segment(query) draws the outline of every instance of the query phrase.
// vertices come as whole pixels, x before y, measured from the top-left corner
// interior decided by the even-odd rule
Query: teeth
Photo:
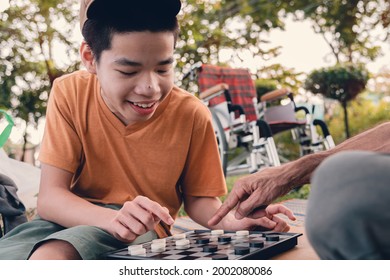
[[[149,108],[153,106],[154,104],[155,103],[150,104],[138,103],[133,102],[133,104],[139,107],[144,108]]]

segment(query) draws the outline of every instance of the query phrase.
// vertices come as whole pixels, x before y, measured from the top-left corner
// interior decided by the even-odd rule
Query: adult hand
[[[162,221],[169,225],[173,225],[174,221],[170,215],[168,209],[144,196],[137,196],[134,200],[126,202],[116,215],[112,221],[110,227],[112,235],[123,242],[131,242],[139,236],[149,231],[154,229],[157,224]]]
[[[211,226],[218,224],[227,214],[237,206],[235,213],[235,218],[240,219],[247,217],[256,217],[260,206],[260,211],[266,207],[270,203],[277,198],[289,192],[291,188],[291,185],[287,175],[286,168],[280,166],[278,167],[267,168],[261,171],[239,179],[235,183],[233,188],[227,198],[208,223]]]
[[[244,229],[251,230],[271,230],[279,232],[287,232],[290,228],[286,221],[280,217],[275,215],[279,214],[283,214],[291,220],[296,220],[295,216],[294,216],[292,211],[283,205],[279,204],[273,204],[257,212],[253,217],[249,218],[245,218],[238,220],[233,216],[229,216],[225,218],[222,222],[224,226],[223,228],[229,230],[240,230]]]

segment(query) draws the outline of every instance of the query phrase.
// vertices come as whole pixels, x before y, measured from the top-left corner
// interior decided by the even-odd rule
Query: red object
[[[253,121],[257,119],[253,101],[256,96],[256,91],[254,83],[248,70],[246,69],[232,69],[232,68],[203,64],[199,70],[198,79],[199,91],[201,92],[219,83],[225,83],[229,85],[229,91],[233,105],[241,105],[243,108],[248,121]],[[225,96],[222,95],[214,98],[209,101],[209,105],[212,106],[226,101]]]

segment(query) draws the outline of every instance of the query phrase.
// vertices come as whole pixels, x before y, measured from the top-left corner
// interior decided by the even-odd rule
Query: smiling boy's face
[[[152,32],[147,31],[143,32],[114,33],[111,43],[111,48],[102,52],[99,62],[94,61],[92,68],[88,68],[89,72],[94,72],[98,77],[101,88],[101,95],[106,104],[113,113],[126,125],[130,125],[141,121],[145,121],[151,118],[162,101],[173,88],[174,72],[173,66],[174,40],[174,35],[170,32]]]

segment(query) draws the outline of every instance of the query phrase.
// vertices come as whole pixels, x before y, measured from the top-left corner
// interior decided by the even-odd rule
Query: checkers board
[[[171,236],[158,241],[164,241],[165,246],[162,252],[151,251],[152,242],[148,242],[138,245],[144,253],[142,254],[131,254],[130,249],[125,248],[108,253],[104,256],[106,259],[129,260],[221,260],[268,259],[276,255],[286,251],[297,245],[298,241],[298,237],[302,235],[301,233],[289,233],[249,231],[247,235],[239,235],[235,232],[226,231],[218,235],[212,234],[211,230],[193,230],[181,234],[181,237]],[[188,240],[185,249],[177,245],[179,239]]]

